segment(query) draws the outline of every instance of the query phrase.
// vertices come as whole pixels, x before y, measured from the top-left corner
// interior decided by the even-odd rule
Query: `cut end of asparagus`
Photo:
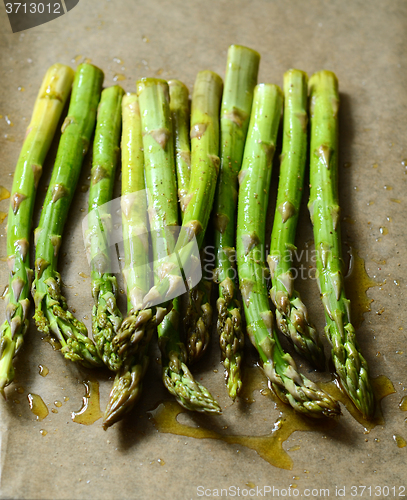
[[[237,51],[242,53],[245,52],[260,61],[260,54],[255,50],[248,47],[236,44],[234,44],[229,46],[228,51],[228,55],[232,52],[237,52]]]
[[[168,85],[170,89],[170,95],[172,100],[174,95],[177,97],[180,95],[184,98],[188,99],[189,93],[188,87],[182,82],[178,80],[174,79],[168,81]]]
[[[284,73],[284,78],[288,80],[288,79],[293,76],[298,76],[298,77],[302,76],[306,83],[308,80],[308,74],[304,71],[303,71],[299,69],[291,68]]]
[[[337,91],[338,85],[338,81],[337,77],[334,72],[327,70],[321,70],[313,74],[309,80],[309,88],[310,88],[316,85],[318,86],[325,85],[330,88],[334,87]]]
[[[170,393],[174,395],[179,404],[185,408],[192,411],[203,412],[215,414],[220,414],[221,410],[220,406],[207,389],[196,381],[188,368],[180,359],[180,355],[172,350],[169,355],[169,361],[167,365],[163,367],[163,372],[162,376],[164,384]]]
[[[127,361],[126,363],[116,375],[112,389],[109,397],[109,401],[104,414],[103,429],[106,430],[115,423],[121,420],[134,406],[141,396],[142,388],[142,381],[148,365],[148,360],[147,356],[143,356],[140,363],[134,362],[134,358]]]
[[[92,72],[96,72],[98,76],[99,80],[100,78],[103,83],[104,75],[104,74],[103,70],[93,64],[84,62],[79,65],[76,70],[76,74],[79,74],[81,71],[83,74],[87,71]]]
[[[137,95],[140,96],[140,93],[143,92],[146,88],[151,87],[158,86],[162,86],[167,96],[168,101],[169,101],[168,84],[166,80],[154,78],[141,78],[141,79],[137,81]]]

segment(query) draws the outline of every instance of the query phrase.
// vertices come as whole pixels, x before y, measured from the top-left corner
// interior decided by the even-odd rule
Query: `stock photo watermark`
[[[19,2],[3,0],[5,7],[13,33],[24,31],[49,22],[64,15],[74,8],[79,2],[79,0],[55,0],[49,1],[45,0],[34,0]]]
[[[357,498],[406,498],[406,487],[403,485],[397,486],[379,485],[369,486],[365,485],[341,486],[337,485],[327,488],[310,487],[304,488],[293,487],[283,488],[267,485],[264,486],[240,487],[233,485],[226,488],[209,488],[201,485],[196,487],[196,494],[198,498],[214,498],[221,497],[225,498],[229,497],[234,498],[280,498],[284,499],[289,498]]]

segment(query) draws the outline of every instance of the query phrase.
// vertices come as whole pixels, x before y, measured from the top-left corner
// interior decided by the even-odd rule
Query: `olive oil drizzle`
[[[39,395],[32,393],[28,393],[27,397],[29,404],[30,409],[35,416],[36,414],[37,421],[41,421],[48,416],[49,412],[47,406]]]
[[[278,404],[281,411],[280,415],[274,423],[270,433],[262,436],[233,435],[213,430],[203,426],[194,427],[181,423],[177,420],[179,415],[188,412],[174,401],[162,401],[154,409],[149,412],[155,426],[160,432],[167,433],[200,439],[216,439],[231,444],[238,444],[255,451],[265,460],[275,467],[292,470],[293,466],[293,461],[291,457],[283,447],[283,443],[296,431],[313,431],[321,433],[334,428],[338,422],[333,419],[311,419],[301,415],[293,410],[290,406],[281,404],[271,391],[261,391],[274,402]],[[386,396],[395,392],[393,384],[387,377],[380,376],[372,380],[377,403],[376,416],[370,421],[364,419],[354,406],[350,400],[338,387],[335,382],[329,382],[321,385],[329,393],[343,403],[352,416],[364,427],[366,433],[378,425],[383,425],[384,421],[380,406],[381,400]],[[266,379],[259,367],[250,367],[246,369],[251,380],[256,380],[256,387],[260,389],[259,376],[265,381]],[[251,392],[256,389],[250,384]],[[242,399],[252,401],[247,397]]]
[[[83,381],[86,393],[83,399],[82,408],[77,412],[72,412],[71,416],[73,421],[80,424],[87,425],[91,425],[102,417],[103,415],[100,409],[99,388],[99,382],[95,380]]]

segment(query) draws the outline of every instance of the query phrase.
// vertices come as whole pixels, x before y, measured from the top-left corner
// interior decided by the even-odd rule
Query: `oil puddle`
[[[267,380],[260,368],[252,367],[245,369],[247,381],[244,391],[240,399],[247,404],[253,402],[252,394],[254,390],[260,390],[260,394],[269,397],[271,401],[277,402],[281,411],[279,417],[275,422],[270,433],[266,435],[256,436],[228,434],[202,426],[194,427],[181,423],[177,419],[180,414],[189,412],[174,401],[167,401],[161,402],[149,412],[153,422],[158,431],[198,439],[216,439],[231,444],[237,444],[256,451],[261,457],[273,466],[283,469],[292,470],[293,466],[293,461],[287,451],[295,451],[297,446],[285,451],[282,444],[296,431],[311,431],[323,433],[336,427],[337,419],[314,419],[308,418],[294,411],[290,406],[281,404],[271,391],[263,388],[267,385]],[[350,400],[339,388],[334,382],[320,384],[323,389],[345,405],[351,416],[364,427],[364,432],[368,434],[375,426],[385,424],[380,403],[384,397],[395,392],[392,382],[384,375],[371,380],[376,400],[376,416],[371,420],[364,419]]]
[[[49,412],[47,406],[39,395],[30,393],[27,396],[29,403],[30,410],[31,410],[34,415],[36,415],[37,419],[37,420],[41,421],[47,416]]]
[[[404,396],[400,402],[399,405],[399,409],[402,411],[407,411],[407,396]]]
[[[355,420],[364,427],[365,433],[370,433],[370,431],[378,425],[384,425],[385,422],[381,408],[381,401],[387,396],[396,392],[393,384],[386,376],[379,376],[370,380],[375,397],[376,405],[375,416],[371,419],[367,419],[359,412],[350,399],[337,385],[336,381],[320,384],[321,388],[338,401],[344,404],[345,407]]]
[[[293,466],[293,461],[289,454],[283,449],[283,443],[296,431],[310,431],[323,432],[336,426],[336,420],[320,419],[310,419],[300,415],[289,406],[284,406],[270,433],[262,436],[233,435],[209,429],[201,426],[197,428],[182,424],[177,419],[178,415],[189,412],[174,401],[165,401],[158,404],[154,409],[149,412],[155,426],[160,432],[167,433],[200,439],[216,439],[231,444],[236,444],[244,446],[257,452],[262,458],[275,467],[292,470]],[[267,385],[267,379],[259,368],[245,368],[250,382],[244,393],[248,394],[260,388],[258,381],[263,382]],[[242,395],[242,401],[251,399]],[[261,394],[270,395],[268,391]],[[277,399],[272,397],[273,402]]]
[[[46,377],[48,375],[49,371],[49,369],[44,365],[40,365],[42,364],[38,365],[39,370],[39,374],[43,377]]]
[[[113,80],[114,82],[119,81],[124,81],[126,78],[126,76],[122,74],[118,73],[114,75]]]
[[[371,311],[371,305],[372,299],[369,299],[366,293],[369,288],[381,285],[369,277],[366,271],[364,259],[360,257],[357,250],[351,247],[349,251],[350,257],[349,270],[345,278],[345,284],[346,294],[351,303],[351,315],[353,324],[356,330],[360,327],[364,319],[364,314]]]
[[[87,425],[91,425],[102,417],[103,415],[100,409],[99,388],[99,383],[96,381],[84,381],[83,383],[85,387],[86,392],[83,398],[82,408],[77,412],[72,412],[71,416],[73,421],[80,424]]]
[[[402,436],[398,435],[393,435],[393,439],[398,447],[399,448],[403,448],[407,446],[407,442],[406,441]]]

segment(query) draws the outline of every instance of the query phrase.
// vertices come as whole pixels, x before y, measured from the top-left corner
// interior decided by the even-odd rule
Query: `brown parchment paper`
[[[0,146],[0,184],[11,190],[12,176],[40,82],[48,66],[58,61],[75,67],[87,57],[105,71],[105,86],[118,82],[128,91],[134,91],[136,79],[147,75],[182,79],[191,89],[197,71],[208,68],[224,76],[227,47],[234,42],[249,46],[262,53],[259,81],[282,84],[284,71],[294,66],[311,73],[324,68],[335,71],[339,79],[341,96],[340,125],[340,191],[343,238],[365,261],[368,275],[382,285],[367,290],[372,306],[358,332],[358,340],[370,365],[372,378],[383,374],[393,382],[395,391],[381,402],[385,423],[366,433],[343,406],[343,415],[334,428],[294,433],[282,444],[293,462],[292,470],[275,468],[246,446],[209,439],[197,439],[159,432],[147,412],[170,398],[161,385],[157,349],[153,348],[143,396],[137,408],[122,422],[104,433],[99,420],[89,427],[72,422],[70,412],[79,410],[85,390],[82,382],[93,378],[100,381],[101,409],[105,407],[112,380],[105,372],[92,373],[72,364],[42,341],[33,323],[16,362],[16,382],[7,388],[7,401],[0,401],[0,497],[14,499],[62,499],[199,498],[233,486],[242,489],[271,487],[296,490],[316,498],[337,496],[334,488],[346,488],[343,497],[352,498],[351,486],[371,486],[370,496],[387,497],[377,486],[395,487],[396,497],[407,483],[407,449],[396,446],[394,434],[407,438],[406,414],[397,404],[406,394],[406,256],[406,164],[407,66],[405,57],[407,4],[401,0],[346,1],[310,0],[208,0],[204,2],[173,0],[82,0],[67,14],[47,24],[13,35],[2,2],[0,6]],[[233,434],[260,435],[272,432],[284,406],[259,392],[265,384],[256,386],[248,401],[232,404],[227,397],[215,337],[208,357],[193,370],[218,399],[225,411],[221,417],[179,417],[183,422]],[[87,194],[80,189],[89,183],[90,161],[87,157],[68,220],[60,255],[60,268],[68,302],[89,328],[92,302],[88,267],[83,248],[81,222],[87,207]],[[325,321],[314,280],[297,283],[321,332]],[[312,232],[306,208],[308,192],[305,188],[298,237],[298,249],[312,249]],[[36,225],[57,148],[54,140],[39,189],[34,222]],[[49,415],[39,423],[28,407],[28,393],[39,394],[49,408]],[[0,226],[0,257],[6,257],[6,219]],[[313,380],[330,380],[329,374],[318,375],[300,360],[301,369]],[[0,283],[7,284],[6,262],[0,266]],[[39,364],[50,368],[47,377],[39,376]],[[278,173],[275,168],[271,193],[275,196]],[[0,210],[7,212],[9,200],[2,200]],[[255,352],[248,345],[249,359],[256,360]],[[353,284],[363,292],[362,280]],[[232,488],[221,494],[232,496]]]

